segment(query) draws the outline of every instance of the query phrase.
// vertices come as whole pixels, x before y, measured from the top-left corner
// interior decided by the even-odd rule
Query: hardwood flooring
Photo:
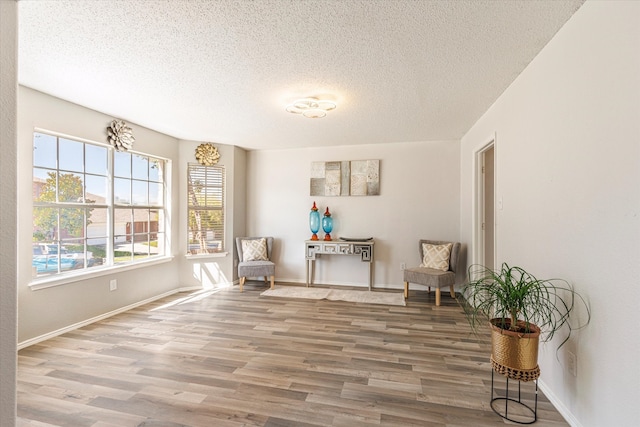
[[[488,334],[479,338],[473,335],[458,303],[445,294],[440,307],[434,306],[435,294],[412,290],[406,306],[360,304],[335,301],[260,297],[260,293],[267,288],[262,282],[248,282],[242,295],[237,287],[217,291],[175,295],[20,350],[18,364],[18,426],[124,427],[129,426],[161,427],[264,426],[272,427],[339,426],[496,426],[510,424],[490,410],[491,376]],[[538,426],[564,426],[568,425],[540,391],[538,405]],[[523,384],[523,400],[533,404],[533,383]],[[504,378],[496,376],[496,393],[503,394]]]

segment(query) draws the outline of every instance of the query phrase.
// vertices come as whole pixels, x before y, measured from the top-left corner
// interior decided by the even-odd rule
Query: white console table
[[[372,290],[373,282],[374,256],[374,240],[362,241],[343,241],[339,240],[331,241],[324,241],[320,240],[316,241],[308,240],[305,243],[306,275],[306,281],[307,287],[313,284],[315,265],[316,258],[322,255],[359,255],[361,262],[369,263],[368,280],[369,290]]]

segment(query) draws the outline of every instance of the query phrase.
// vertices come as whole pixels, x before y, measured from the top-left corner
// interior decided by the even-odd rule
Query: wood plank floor
[[[434,307],[434,293],[412,291],[406,307],[267,297],[259,296],[266,288],[261,282],[248,282],[242,295],[236,287],[215,292],[175,295],[20,350],[18,366],[18,426],[126,427],[229,426],[349,426],[495,426],[509,424],[490,409],[491,377],[488,335],[479,338],[471,334],[459,304],[444,292],[441,307]],[[564,426],[568,425],[543,395],[539,393],[537,426]],[[522,385],[524,401],[533,404],[533,383]],[[496,394],[503,394],[504,378],[496,376]]]

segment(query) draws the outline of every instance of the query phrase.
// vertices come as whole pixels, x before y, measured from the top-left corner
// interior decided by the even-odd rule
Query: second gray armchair
[[[419,240],[419,248],[421,263],[419,267],[404,269],[404,296],[408,299],[409,283],[414,283],[427,286],[429,292],[432,286],[436,292],[436,306],[439,306],[441,301],[441,287],[449,287],[451,297],[455,298],[454,288],[459,254],[461,245],[457,242],[438,241],[430,240]]]

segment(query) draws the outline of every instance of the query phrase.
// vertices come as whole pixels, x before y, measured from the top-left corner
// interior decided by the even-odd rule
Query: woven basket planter
[[[495,324],[502,324],[502,319],[497,319],[491,319],[492,352],[491,359],[493,369],[497,372],[510,378],[522,381],[530,381],[538,378],[540,374],[539,366],[537,362],[538,356],[538,347],[540,330],[537,326],[530,324],[531,333],[524,333],[512,331],[500,328]],[[525,326],[524,322],[518,320],[518,326]],[[510,320],[506,319],[506,324],[510,325]]]

